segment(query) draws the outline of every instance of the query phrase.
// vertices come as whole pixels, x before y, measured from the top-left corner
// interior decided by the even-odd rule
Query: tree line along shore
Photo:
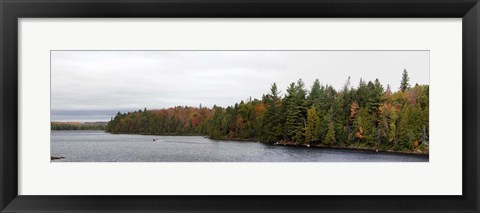
[[[395,93],[388,84],[385,88],[378,79],[367,82],[361,79],[357,87],[351,86],[350,77],[341,90],[336,90],[330,85],[323,85],[317,78],[309,89],[305,88],[305,84],[301,79],[289,85],[285,94],[281,95],[276,83],[272,84],[268,94],[264,94],[260,100],[251,98],[227,107],[214,106],[210,108],[201,106],[197,107],[180,106],[156,110],[141,110],[124,113],[119,112],[106,125],[105,130],[111,133],[134,134],[169,135],[203,135],[215,139],[244,140],[252,140],[266,143],[343,148],[353,148],[373,150],[428,154],[429,148],[429,86],[416,84],[411,87],[408,73],[405,69],[401,76],[401,85]]]
[[[106,128],[107,122],[51,122],[51,130],[105,130]]]

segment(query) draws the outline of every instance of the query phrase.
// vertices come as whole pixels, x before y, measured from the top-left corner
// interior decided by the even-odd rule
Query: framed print
[[[1,73],[1,212],[77,211],[186,212],[224,211],[267,212],[277,211],[310,212],[478,212],[478,96],[479,6],[477,1],[335,1],[170,1],[6,1],[1,1],[2,24]]]

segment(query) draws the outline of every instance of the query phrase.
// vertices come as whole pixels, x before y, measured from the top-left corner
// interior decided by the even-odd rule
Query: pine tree
[[[315,108],[315,106],[312,106],[311,108],[307,110],[307,124],[305,130],[305,142],[308,143],[315,143],[319,141],[320,139],[320,118]]]
[[[383,101],[383,96],[385,92],[383,87],[379,80],[377,78],[374,82],[374,86],[373,87],[371,96],[374,103],[372,105],[377,109]]]
[[[336,141],[335,134],[335,130],[334,123],[332,122],[330,122],[328,126],[328,130],[325,137],[324,142],[325,144],[330,145],[335,143]]]
[[[270,94],[265,96],[265,100],[267,107],[263,120],[264,124],[261,139],[262,141],[271,143],[276,142],[282,139],[283,134],[282,133],[282,129],[281,106],[280,107],[281,101],[279,97],[279,92],[276,83],[273,83],[270,90]]]
[[[407,70],[405,68],[402,74],[402,78],[400,86],[400,90],[403,92],[409,88],[410,88],[409,79],[410,81]]]
[[[305,96],[306,92],[304,88],[304,83],[300,78],[296,84],[292,82],[287,90],[287,97],[285,98],[286,110],[285,134],[288,139],[301,144],[304,140],[304,131],[306,122],[305,113],[306,115],[305,104]]]
[[[412,108],[410,104],[406,104],[402,109],[399,115],[398,125],[397,128],[397,132],[396,134],[398,138],[398,141],[396,149],[401,150],[412,150],[413,146],[413,143],[415,139],[415,135],[414,131],[411,126],[409,120],[409,116],[412,112]]]
[[[320,83],[318,79],[316,79],[313,84],[311,88],[310,92],[307,99],[307,107],[309,107],[313,105],[314,104],[318,104],[318,102],[322,94],[321,87]]]

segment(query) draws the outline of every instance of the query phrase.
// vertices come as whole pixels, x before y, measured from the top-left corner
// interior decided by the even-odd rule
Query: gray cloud
[[[283,93],[288,84],[302,78],[308,87],[317,78],[324,84],[329,84],[338,89],[342,88],[349,75],[352,80],[352,86],[356,86],[360,78],[368,81],[377,78],[385,85],[390,84],[394,91],[399,87],[401,73],[405,67],[410,74],[411,84],[429,84],[429,51],[423,51],[52,51],[51,56],[51,96],[52,110],[124,110],[149,108],[156,109],[181,105],[196,106],[200,104],[210,107],[214,105],[227,106],[249,98],[261,98],[262,94],[268,93],[271,83],[276,82]]]

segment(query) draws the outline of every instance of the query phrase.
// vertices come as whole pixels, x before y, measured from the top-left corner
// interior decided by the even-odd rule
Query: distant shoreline
[[[103,122],[99,121],[93,122],[71,122],[73,121],[63,122],[51,121],[51,130],[105,130],[108,122]]]

